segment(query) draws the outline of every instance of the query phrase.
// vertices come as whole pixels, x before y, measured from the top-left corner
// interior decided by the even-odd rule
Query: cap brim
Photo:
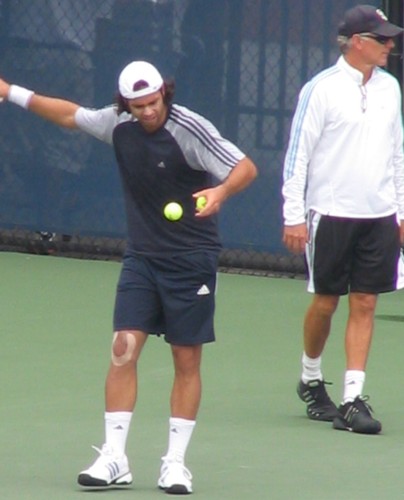
[[[394,25],[390,23],[386,22],[387,23],[384,23],[380,26],[372,31],[374,34],[387,37],[394,37],[399,35],[403,33],[404,32],[404,28]]]

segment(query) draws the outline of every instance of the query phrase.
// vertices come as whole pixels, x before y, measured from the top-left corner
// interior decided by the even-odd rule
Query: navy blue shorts
[[[143,331],[150,334],[164,335],[167,342],[176,345],[197,345],[214,341],[214,323],[215,295],[218,260],[218,252],[196,251],[155,258],[151,258],[129,252],[125,255],[117,289],[114,316],[114,331],[129,329]]]

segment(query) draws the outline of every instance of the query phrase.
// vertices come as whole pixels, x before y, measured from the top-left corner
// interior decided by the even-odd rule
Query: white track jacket
[[[372,76],[365,86],[362,85],[362,73],[350,66],[341,55],[335,65],[321,72],[302,88],[292,124],[290,138],[284,164],[284,180],[282,193],[284,197],[284,218],[286,226],[304,223],[307,212],[312,209],[321,214],[352,218],[376,218],[398,213],[399,219],[404,219],[404,167],[402,114],[400,89],[397,80],[387,72],[379,68],[374,69]]]

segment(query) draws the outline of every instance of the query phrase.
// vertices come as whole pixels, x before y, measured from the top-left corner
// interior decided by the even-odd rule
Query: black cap
[[[370,33],[387,37],[394,37],[404,32],[404,29],[389,22],[386,16],[382,10],[370,5],[358,5],[346,11],[343,22],[339,25],[338,34],[350,38],[353,34]]]

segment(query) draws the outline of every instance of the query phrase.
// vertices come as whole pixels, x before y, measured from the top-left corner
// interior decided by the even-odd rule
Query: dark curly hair
[[[174,98],[175,92],[175,84],[174,80],[165,80],[160,91],[161,93],[164,88],[164,93],[163,100],[165,105],[169,106]],[[124,98],[119,92],[116,96],[115,100],[117,107],[117,115],[121,114],[122,112],[126,112],[131,113],[128,104],[128,99]]]

